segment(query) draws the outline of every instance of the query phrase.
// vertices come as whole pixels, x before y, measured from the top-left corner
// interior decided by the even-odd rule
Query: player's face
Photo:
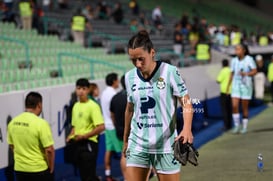
[[[89,88],[87,87],[86,87],[77,86],[76,89],[76,94],[79,99],[79,101],[82,101],[80,102],[85,101],[88,99]]]
[[[129,51],[128,51],[130,59],[136,68],[138,68],[142,73],[146,73],[151,71],[152,66],[151,66],[154,60],[153,61],[154,54],[155,56],[155,51],[152,49],[150,53],[147,51],[146,51],[141,47],[139,48],[133,49],[129,49]]]
[[[99,88],[95,88],[93,92],[93,96],[96,97],[100,96],[99,95]]]
[[[114,81],[113,87],[117,89],[119,86],[119,79],[118,79]]]
[[[243,47],[239,45],[237,45],[235,49],[235,52],[237,56],[241,58],[244,57],[245,53],[245,51]]]

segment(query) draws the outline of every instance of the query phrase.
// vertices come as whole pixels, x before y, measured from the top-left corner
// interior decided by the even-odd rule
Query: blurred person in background
[[[139,6],[137,2],[137,0],[131,0],[129,3],[129,8],[130,8],[133,15],[138,16],[140,12],[140,10]]]
[[[249,112],[248,110],[249,102],[252,98],[253,88],[252,77],[256,74],[257,70],[255,62],[249,54],[248,48],[245,44],[240,44],[235,47],[235,52],[236,56],[232,59],[231,66],[231,72],[228,86],[227,87],[227,91],[229,90],[231,85],[232,85],[231,95],[232,99],[232,107],[233,113],[232,115],[234,123],[234,127],[232,131],[234,133],[239,133],[243,134],[247,133],[248,120]],[[240,118],[239,107],[241,101],[242,107],[242,127],[240,130]]]
[[[173,39],[174,43],[173,47],[174,53],[179,54],[177,55],[181,55],[182,51],[183,36],[181,30],[181,25],[180,23],[176,23],[175,26],[175,30],[173,34]]]
[[[121,146],[123,142],[119,140],[117,136],[115,127],[113,121],[111,117],[110,108],[110,104],[112,99],[114,95],[116,95],[119,84],[118,74],[116,73],[109,73],[105,78],[106,88],[102,91],[101,98],[101,106],[105,123],[105,138],[106,150],[104,158],[104,162],[105,170],[106,181],[114,181],[116,180],[112,177],[111,168],[111,156],[115,153],[120,153],[122,150]]]
[[[273,54],[271,57],[271,62],[268,67],[267,77],[269,82],[270,82],[270,91],[272,98],[271,102],[269,104],[271,107],[273,104]]]
[[[70,133],[66,139],[66,142],[73,144],[74,148],[73,155],[72,156],[75,160],[76,165],[79,169],[80,177],[82,181],[95,181],[99,180],[96,174],[97,159],[98,151],[98,137],[105,129],[103,117],[99,105],[93,100],[89,99],[88,95],[90,91],[89,88],[90,84],[88,80],[84,78],[81,78],[76,81],[76,93],[78,100],[74,105],[72,109],[72,119],[71,123],[72,127]]]
[[[24,30],[28,30],[32,29],[32,19],[33,9],[33,5],[30,0],[21,0],[19,3],[19,8],[21,21],[22,23],[22,27]]]
[[[255,98],[261,101],[264,99],[264,93],[266,77],[266,70],[264,65],[264,61],[262,55],[256,55],[255,59],[256,61],[257,68],[257,72],[254,77],[254,88]]]
[[[87,18],[83,15],[80,8],[78,8],[76,12],[73,16],[71,20],[71,28],[73,36],[74,42],[79,44],[83,46],[85,46],[85,31],[91,32],[92,31],[92,27],[90,23]]]
[[[122,8],[122,4],[119,2],[118,1],[115,5],[115,6],[111,15],[115,23],[120,24],[123,22],[124,17],[124,13]]]
[[[222,68],[219,73],[217,77],[217,83],[221,84],[220,85],[220,100],[222,111],[223,118],[224,124],[224,130],[226,131],[232,128],[232,110],[231,97],[230,95],[231,89],[227,90],[228,83],[229,81],[230,75],[231,69],[230,71],[229,63],[227,59],[223,59],[225,60],[222,60]]]
[[[124,113],[126,108],[127,100],[127,96],[125,84],[125,76],[123,75],[120,80],[120,82],[122,86],[122,90],[121,90],[116,94],[115,94],[111,100],[110,107],[111,117],[113,121],[116,131],[117,138],[122,142],[123,142],[124,124]],[[126,160],[125,156],[121,156],[120,163],[121,169],[124,179],[125,180],[129,180],[126,173]],[[122,150],[123,146],[123,144],[120,144],[120,150]]]

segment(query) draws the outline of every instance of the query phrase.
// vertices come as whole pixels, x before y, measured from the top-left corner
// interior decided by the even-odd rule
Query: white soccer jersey
[[[128,102],[134,103],[134,114],[131,123],[131,130],[128,142],[128,148],[139,151],[149,153],[172,153],[172,148],[171,146],[174,141],[175,136],[177,135],[175,126],[176,122],[172,118],[175,111],[173,96],[182,97],[187,94],[187,89],[184,82],[181,77],[179,72],[176,67],[162,62],[158,61],[155,69],[151,76],[148,80],[143,78],[139,70],[135,68],[126,73],[125,80],[128,96]]]
[[[238,86],[242,84],[246,85],[250,87],[252,87],[252,77],[250,76],[244,76],[244,77],[240,75],[240,72],[249,72],[253,69],[256,69],[256,64],[252,57],[248,55],[246,55],[243,60],[239,60],[238,57],[234,57],[232,60],[231,65],[231,72],[233,72],[233,86]]]

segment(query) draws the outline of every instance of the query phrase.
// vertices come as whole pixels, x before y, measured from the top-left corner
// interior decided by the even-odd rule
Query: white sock
[[[247,129],[248,122],[248,118],[243,118],[242,122],[243,124],[243,129]]]
[[[240,114],[239,113],[236,113],[232,114],[234,125],[235,127],[239,127],[240,121]]]
[[[111,170],[105,170],[105,174],[106,176],[110,176],[111,174]]]

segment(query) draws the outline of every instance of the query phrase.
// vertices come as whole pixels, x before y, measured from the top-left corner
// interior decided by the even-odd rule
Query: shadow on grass
[[[264,129],[259,129],[251,131],[252,132],[256,133],[263,132],[272,132],[273,130],[273,128],[266,128]]]

